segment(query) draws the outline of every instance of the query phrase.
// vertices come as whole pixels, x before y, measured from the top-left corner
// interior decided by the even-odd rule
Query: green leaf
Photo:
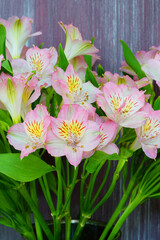
[[[9,60],[4,60],[3,62],[2,60],[1,69],[2,71],[11,75],[12,76],[13,76],[13,72],[11,64]]]
[[[87,68],[86,71],[85,80],[86,82],[89,81],[96,87],[98,88],[99,86],[96,79],[93,74],[89,68]]]
[[[88,55],[84,55],[85,62],[86,62],[90,70],[91,68],[92,70],[92,56]]]
[[[59,67],[63,69],[65,71],[69,64],[64,52],[61,44],[59,44],[58,52],[59,58],[58,63],[58,67]]]
[[[102,66],[99,64],[97,68],[97,70],[98,76],[103,77],[104,72],[105,72]]]
[[[123,192],[125,192],[126,188],[126,182],[128,175],[128,161],[126,161],[122,169],[122,173],[123,185]]]
[[[1,109],[0,110],[0,130],[2,130],[6,132],[7,132],[10,127],[12,126],[12,122],[8,113],[9,112]]]
[[[124,57],[126,62],[134,71],[137,75],[140,80],[142,78],[147,76],[145,74],[141,69],[141,66],[137,59],[136,59],[134,55],[128,46],[124,41],[120,40],[121,43],[123,48]]]
[[[5,27],[1,24],[0,25],[0,54],[3,54],[4,58],[6,58],[6,50],[5,46],[6,42],[6,31]]]
[[[97,168],[102,161],[109,160],[119,160],[121,159],[120,156],[115,153],[115,154],[110,155],[105,153],[106,152],[100,151],[96,151],[88,160],[88,165],[87,163],[86,169],[89,173],[93,173]]]
[[[0,129],[6,132],[9,130],[9,126],[6,122],[0,121]]]
[[[10,126],[12,126],[12,122],[10,117],[8,111],[0,109],[0,120],[5,122]]]
[[[42,43],[37,47],[41,49],[42,49],[42,48],[44,44],[44,42]]]
[[[3,153],[5,154],[0,154],[0,172],[17,181],[26,182],[28,182],[36,179],[47,173],[55,170],[55,168],[47,164],[42,160],[38,157],[32,154],[28,155],[30,156],[24,157],[21,161],[20,156],[20,154],[18,153]]]
[[[94,44],[95,39],[94,35],[91,39],[91,44]]]
[[[153,108],[155,110],[160,110],[160,96],[158,96],[154,103]]]
[[[6,153],[7,151],[5,146],[1,139],[0,140],[0,153]]]

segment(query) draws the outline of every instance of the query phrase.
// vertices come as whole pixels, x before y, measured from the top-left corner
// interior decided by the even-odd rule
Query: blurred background
[[[64,47],[65,39],[65,34],[57,22],[61,21],[65,24],[72,23],[80,29],[83,39],[90,40],[94,35],[95,39],[95,45],[99,50],[99,56],[102,58],[98,62],[104,67],[105,71],[111,71],[112,73],[119,72],[120,65],[123,59],[122,47],[119,40],[121,39],[126,42],[134,53],[139,50],[144,50],[148,51],[151,46],[160,46],[160,17],[159,12],[160,4],[160,0],[0,0],[0,18],[8,19],[10,17],[15,15],[19,17],[26,16],[34,19],[33,28],[33,32],[42,31],[42,36],[32,38],[28,41],[27,46],[38,45],[44,41],[44,47],[54,46],[57,49],[60,41]],[[160,240],[160,200],[153,199],[138,207],[129,217],[122,228],[122,240]],[[121,196],[121,180],[120,180],[114,193],[110,199],[110,203],[102,207],[94,217],[96,220],[107,221],[118,203]],[[13,230],[0,225],[0,240],[20,240],[20,235]],[[50,218],[50,213],[46,208],[40,195],[40,201],[42,212],[46,218]],[[76,213],[78,206],[78,201],[75,196],[75,209],[72,210]]]

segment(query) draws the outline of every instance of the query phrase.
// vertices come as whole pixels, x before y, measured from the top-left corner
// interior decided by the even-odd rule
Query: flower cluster
[[[61,221],[65,218],[66,228],[66,239],[70,239],[71,212],[70,207],[72,193],[76,184],[80,180],[80,220],[76,229],[73,239],[77,240],[86,222],[92,215],[111,196],[121,171],[123,176],[123,195],[121,203],[113,214],[100,239],[103,240],[110,233],[108,240],[113,240],[128,215],[140,204],[149,198],[160,196],[159,168],[160,162],[157,157],[158,149],[160,145],[160,97],[155,96],[154,83],[160,86],[160,47],[152,47],[149,52],[139,51],[135,57],[125,42],[121,41],[125,59],[121,66],[124,75],[114,74],[108,71],[104,71],[103,67],[99,64],[96,72],[91,69],[98,58],[98,49],[94,46],[93,41],[83,40],[80,31],[72,24],[66,25],[60,22],[60,26],[66,34],[66,41],[64,51],[60,43],[57,51],[54,47],[42,48],[43,44],[29,48],[25,46],[27,40],[33,36],[39,36],[41,32],[31,33],[33,20],[26,17],[19,18],[14,16],[8,20],[0,19],[1,40],[0,45],[0,153],[0,181],[4,184],[8,175],[7,187],[11,185],[14,192],[10,191],[10,198],[16,206],[14,210],[20,211],[13,214],[13,209],[9,210],[2,206],[3,214],[1,221],[5,225],[13,227],[19,231],[28,239],[36,239],[30,222],[30,212],[34,213],[35,219],[36,233],[39,239],[43,239],[41,229],[45,233],[49,240],[60,240]],[[54,225],[54,237],[44,220],[38,208],[35,179],[38,179],[50,210]],[[111,160],[118,160],[111,184],[96,206],[96,201],[105,185],[110,170]],[[92,195],[96,178],[104,165],[106,169],[105,176],[93,198]],[[43,155],[45,151],[52,156],[55,164],[51,166],[44,161]],[[16,200],[21,196],[30,210],[25,211],[22,201],[17,205]],[[78,164],[84,162],[81,176],[78,180]],[[57,201],[56,208],[52,202],[51,191],[55,194]],[[31,182],[30,187],[21,183],[19,187],[19,182]],[[131,165],[127,163],[133,156]],[[52,182],[47,179],[48,172]],[[62,160],[67,160],[63,167]],[[18,218],[11,219],[12,214]],[[115,228],[112,222],[116,222]]]
[[[13,17],[7,21],[0,18],[0,22],[6,27],[6,41],[7,58],[10,60],[13,71],[13,75],[11,76],[2,72],[0,76],[0,101],[10,114],[13,120],[14,125],[9,129],[7,137],[10,143],[16,149],[21,151],[21,158],[41,148],[45,148],[52,156],[59,157],[65,155],[70,163],[76,167],[80,163],[82,159],[92,155],[96,150],[100,150],[110,154],[119,152],[117,145],[113,142],[116,136],[121,132],[123,127],[128,128],[135,128],[137,137],[130,148],[134,151],[141,147],[147,156],[155,159],[157,154],[157,149],[159,146],[160,128],[159,111],[154,111],[151,105],[145,101],[150,98],[141,88],[149,84],[154,79],[158,82],[160,79],[158,75],[159,63],[160,65],[158,48],[153,47],[151,51],[137,53],[136,57],[141,65],[147,77],[145,77],[140,80],[134,71],[123,61],[121,69],[125,72],[134,76],[134,80],[127,75],[121,76],[109,72],[105,72],[102,77],[96,76],[99,86],[98,88],[91,83],[89,76],[85,77],[87,66],[84,55],[91,56],[91,66],[98,58],[97,53],[98,51],[90,41],[83,40],[79,30],[71,24],[66,26],[60,21],[60,25],[66,33],[66,42],[64,53],[67,59],[68,65],[65,70],[60,67],[58,61],[59,57],[55,47],[41,49],[37,45],[27,49],[25,43],[28,38],[40,34],[40,32],[31,35],[31,26],[32,20],[26,17],[19,18]],[[62,97],[61,106],[59,110],[58,116],[51,116],[46,107],[47,99],[46,95],[40,98],[43,89],[52,94],[56,97],[55,93]],[[100,107],[104,112],[103,116],[98,116],[96,109],[93,105],[96,101],[98,110]],[[36,107],[32,110],[32,105],[39,97],[40,99]],[[4,62],[4,57],[1,53],[1,62]]]

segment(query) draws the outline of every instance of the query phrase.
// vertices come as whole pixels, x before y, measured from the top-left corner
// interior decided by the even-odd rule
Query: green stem
[[[36,206],[38,207],[38,201],[36,187],[36,183],[37,182],[34,181],[30,182],[30,188],[31,196]],[[37,236],[37,237],[39,240],[43,240],[43,236],[42,232],[41,227],[37,218],[34,216],[35,224],[35,228]]]
[[[24,184],[22,187],[18,189],[18,190],[24,198],[30,207],[33,212],[33,213],[39,222],[46,235],[49,238],[47,239],[53,240],[53,236],[52,233],[46,223],[39,210],[31,198]]]
[[[48,203],[49,206],[51,211],[51,215],[54,216],[55,214],[55,210],[52,199],[50,191],[48,184],[48,182],[45,174],[42,178],[43,178],[45,188],[47,197]]]
[[[66,210],[65,221],[65,240],[70,240],[71,226],[71,220],[70,209],[70,205],[71,201],[70,199],[66,207],[66,208],[65,212]],[[70,190],[69,186],[68,186],[65,192],[65,199],[68,199]]]
[[[72,193],[76,184],[77,177],[78,173],[78,168],[77,166],[75,170],[74,168],[74,173],[72,181],[68,187],[67,188],[65,192],[65,203],[62,209],[62,214],[65,210],[67,214],[65,218],[65,225],[66,229],[65,234],[66,240],[69,240],[70,239],[71,223],[70,209],[70,205]]]
[[[104,240],[107,235],[112,227],[117,218],[123,209],[124,206],[130,195],[131,191],[132,191],[134,186],[135,186],[136,180],[137,177],[139,173],[143,167],[143,165],[145,161],[145,160],[144,158],[140,165],[135,174],[130,180],[128,186],[121,199],[121,200],[118,205],[109,221],[104,230],[102,234],[100,239],[98,240]]]
[[[62,208],[63,193],[62,192],[63,188],[62,187],[62,176],[61,171],[62,165],[61,167],[62,162],[61,157],[55,157],[55,164],[57,173],[58,181],[58,186],[57,203],[56,216],[54,220],[54,240],[60,240],[61,236],[61,216],[60,216]]]
[[[83,170],[81,175],[81,179],[80,192],[80,214],[82,215],[83,210],[83,206],[84,202],[83,199],[84,201],[83,195],[85,182],[88,176],[89,176],[89,172],[88,171],[85,175],[85,169],[88,162],[88,160],[86,159],[83,165]]]
[[[90,217],[88,216],[82,216],[82,217],[79,222],[77,227],[74,233],[72,240],[78,240],[79,239],[85,225],[87,221]]]
[[[67,176],[67,186],[69,186],[70,182],[70,168],[68,160],[66,162]]]
[[[104,161],[102,161],[100,165],[97,167],[96,171],[92,174],[91,175],[90,179],[89,184],[86,195],[85,196],[84,210],[85,212],[91,209],[92,205],[91,204],[91,199],[95,183],[97,176],[103,165],[105,164],[106,160]]]
[[[109,160],[108,159],[108,163],[106,172],[103,180],[96,193],[91,203],[91,206],[93,206],[93,204],[94,204],[102,189],[103,188],[106,181],[107,180],[111,165],[111,161]]]
[[[119,174],[124,165],[126,161],[126,159],[123,159],[119,160],[119,161],[117,165],[117,167],[113,175],[112,183],[111,184],[107,192],[100,202],[94,207],[90,213],[91,215],[99,209],[99,207],[101,207],[107,200],[111,195],[114,189],[118,179],[119,179]]]
[[[59,157],[55,157],[55,162],[57,174],[58,180],[58,189],[57,204],[57,215],[59,215],[61,211],[62,205],[62,185],[61,170],[61,158]]]
[[[115,236],[116,236],[122,225],[126,219],[131,213],[140,203],[142,200],[142,198],[141,197],[137,195],[138,196],[134,199],[132,203],[128,205],[128,206],[123,213],[113,228],[108,238],[106,239],[109,240],[113,240]],[[105,240],[106,235],[104,231],[104,238],[102,234],[99,240]]]
[[[62,214],[64,212],[68,204],[70,199],[71,199],[71,196],[75,186],[77,178],[78,172],[78,167],[77,167],[74,172],[74,174],[72,182],[69,186],[69,190],[67,196],[67,200],[66,198],[65,203],[62,209]]]

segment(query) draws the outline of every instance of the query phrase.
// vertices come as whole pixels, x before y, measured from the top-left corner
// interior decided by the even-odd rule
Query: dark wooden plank
[[[16,15],[20,17],[24,15],[33,18],[34,20],[33,32],[42,30],[43,34],[42,36],[31,39],[28,44],[30,47],[33,43],[38,46],[41,42],[45,42],[45,47],[54,46],[57,48],[59,42],[62,42],[64,47],[65,35],[58,24],[58,21],[62,21],[67,24],[72,23],[79,28],[84,39],[89,39],[93,36],[95,36],[95,46],[100,49],[99,54],[101,57],[101,63],[104,67],[106,71],[117,72],[123,59],[122,50],[119,40],[120,39],[124,40],[130,46],[134,53],[139,50],[148,50],[149,47],[153,45],[160,45],[159,9],[160,5],[160,0],[100,0],[70,0],[66,1],[60,0],[0,0],[0,17],[7,19],[9,16]],[[123,235],[121,240],[156,240],[160,239],[160,204],[158,200],[151,200],[139,207],[131,215],[125,223],[122,229]],[[111,214],[114,208],[120,199],[122,186],[120,181],[120,184],[113,195],[111,196],[110,203],[102,207],[94,217],[105,221]],[[14,235],[12,231],[8,230],[2,226],[0,229],[0,239],[6,240],[18,240],[17,235]],[[78,211],[78,205],[76,205],[74,210],[77,214]],[[47,212],[42,208],[43,213]],[[41,204],[43,208],[43,200]],[[49,216],[49,211],[47,215]]]

